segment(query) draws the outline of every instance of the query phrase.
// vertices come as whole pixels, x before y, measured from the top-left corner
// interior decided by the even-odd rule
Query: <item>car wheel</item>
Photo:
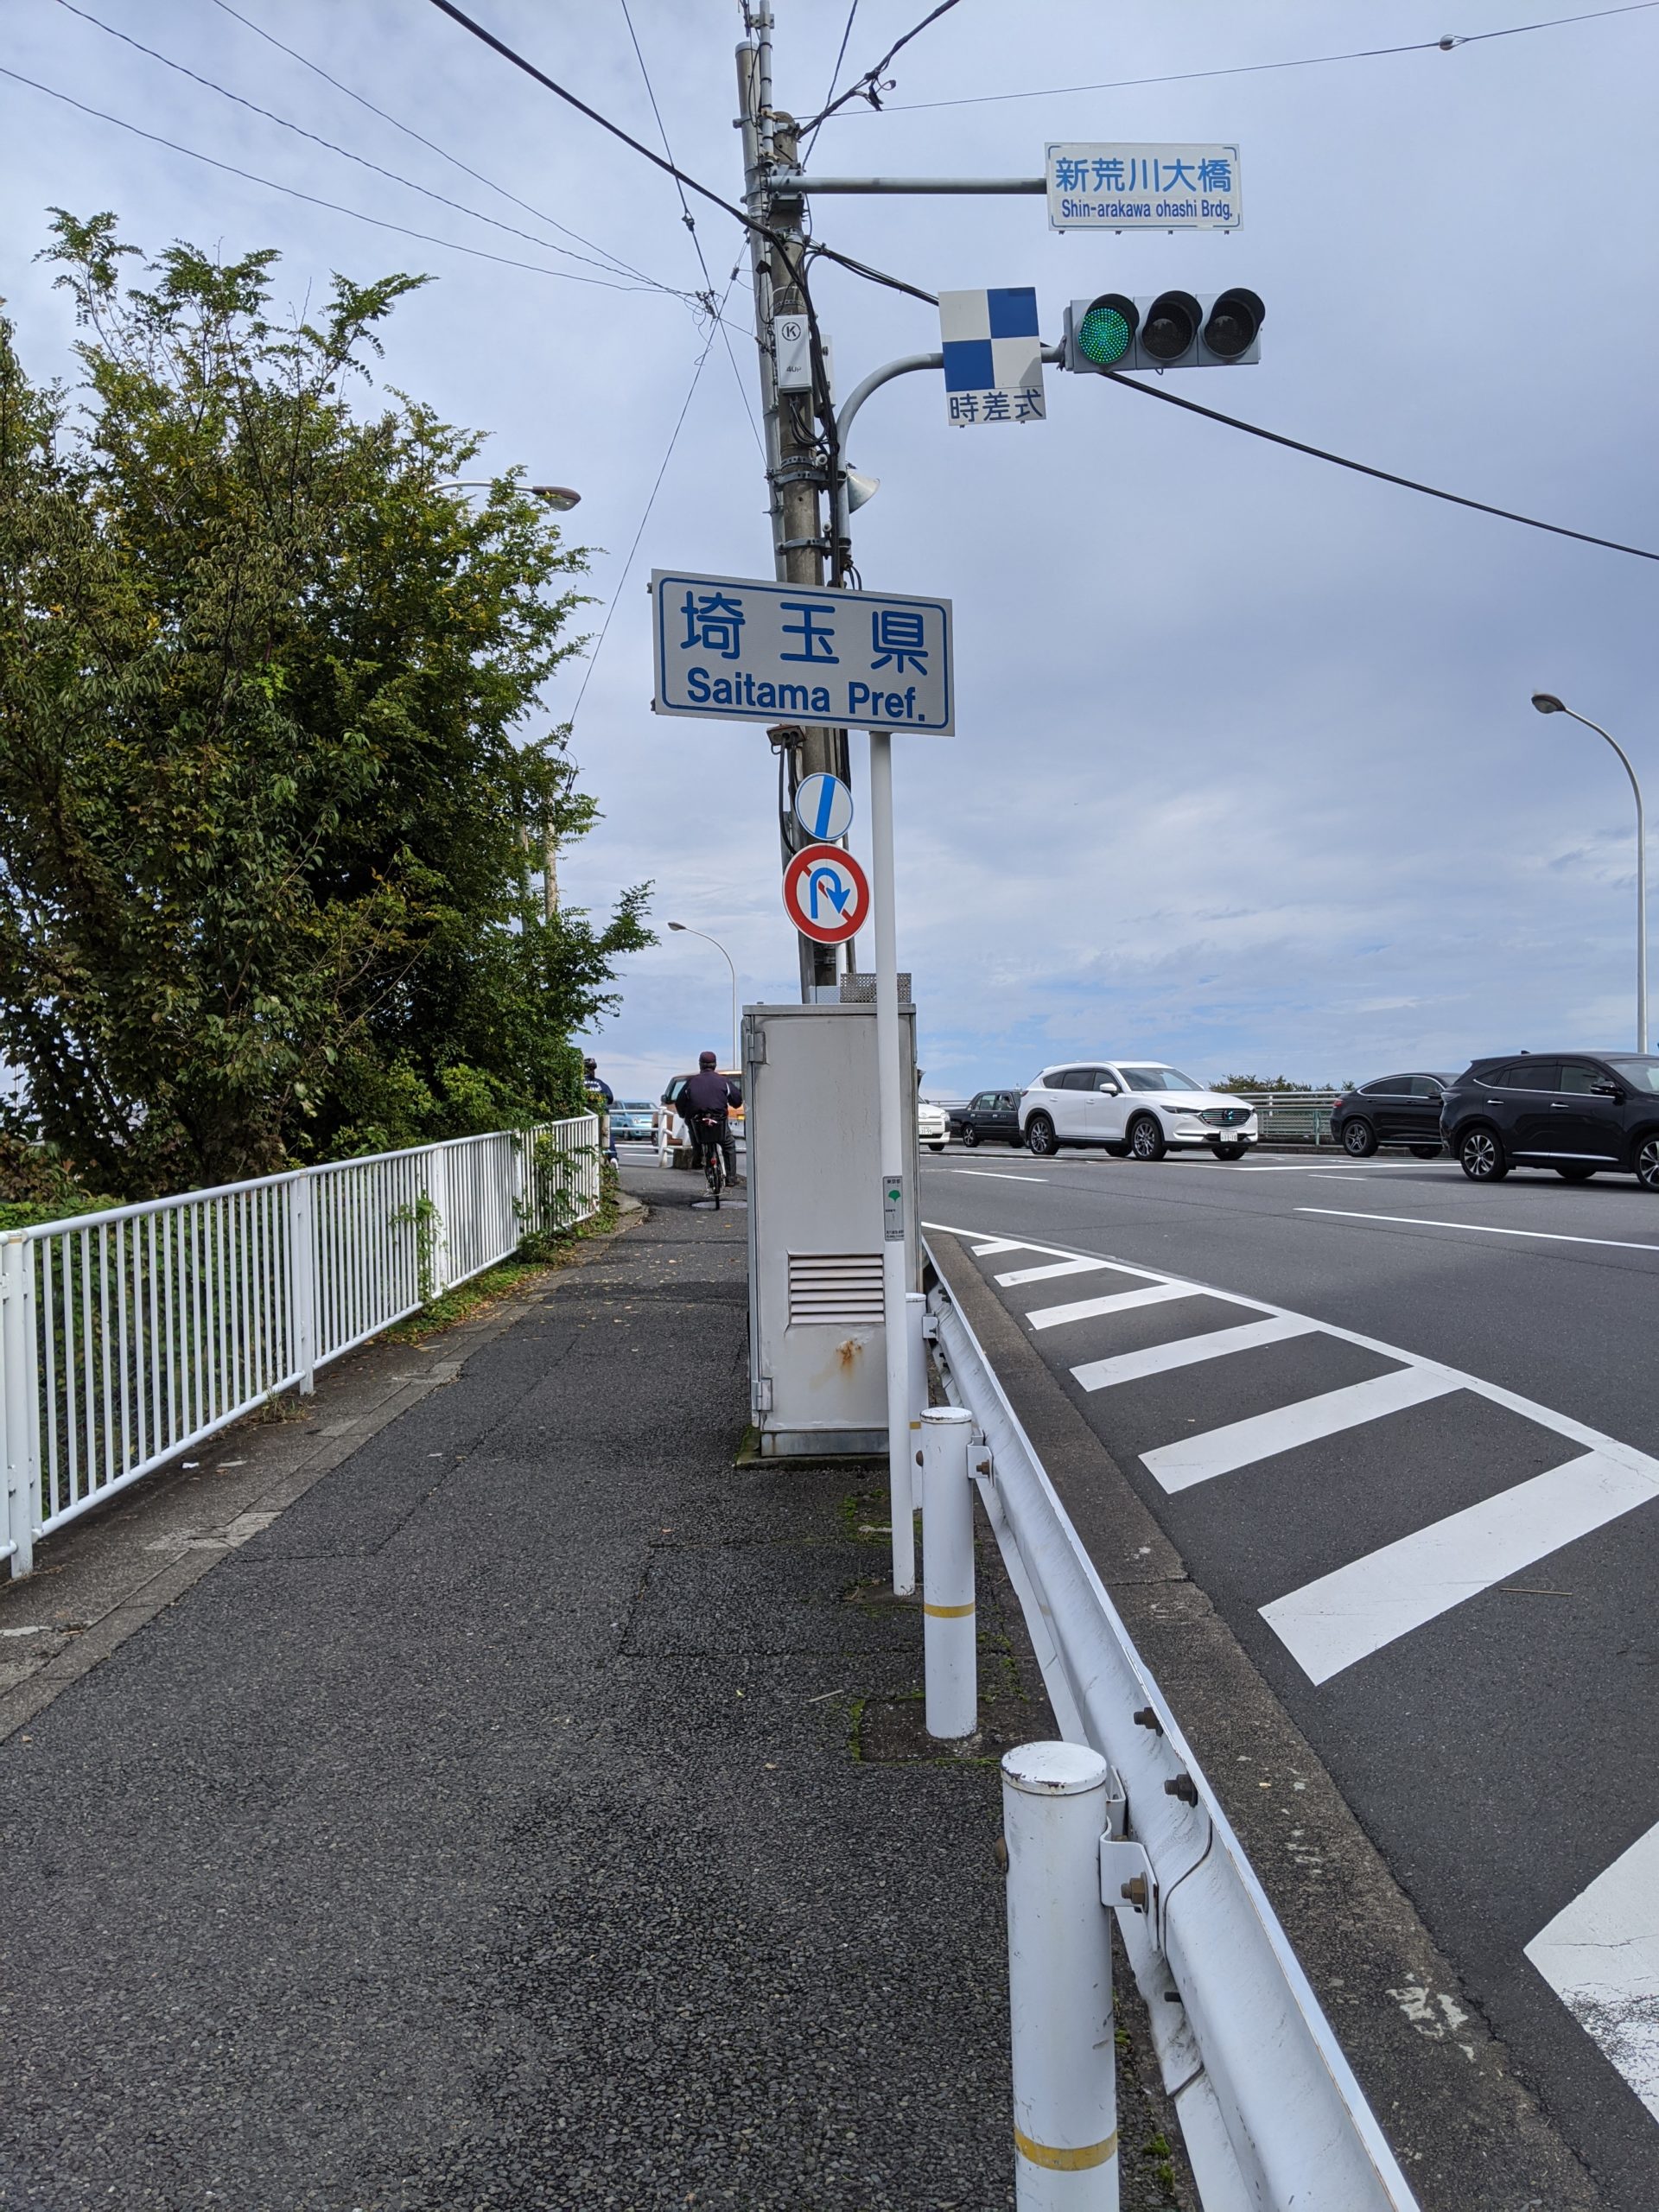
[[[1346,1122],[1342,1132],[1342,1141],[1346,1154],[1356,1158],[1367,1158],[1376,1153],[1378,1141],[1374,1128],[1363,1119],[1355,1118]]]
[[[975,1149],[981,1141],[977,1128],[970,1124],[963,1127],[961,1132],[960,1141],[965,1149]]]
[[[1442,1148],[1439,1144],[1430,1145],[1412,1145],[1409,1149],[1414,1158],[1427,1160],[1435,1159],[1439,1157]]]
[[[1215,1148],[1216,1157],[1222,1161],[1235,1162],[1243,1160],[1248,1148],[1244,1144],[1217,1145]]]
[[[1460,1141],[1459,1150],[1459,1163],[1465,1176],[1473,1180],[1494,1180],[1503,1179],[1510,1170],[1497,1133],[1482,1126],[1467,1132]]]
[[[937,1153],[941,1153],[945,1148],[944,1141],[930,1141],[928,1148]]]
[[[1027,1126],[1026,1135],[1027,1145],[1033,1154],[1039,1157],[1052,1157],[1058,1149],[1058,1140],[1052,1122],[1045,1113],[1033,1113]]]
[[[1130,1147],[1127,1142],[1113,1141],[1103,1144],[1103,1149],[1110,1156],[1120,1159],[1128,1157]]]
[[[1128,1135],[1130,1154],[1138,1160],[1156,1161],[1163,1158],[1166,1150],[1166,1144],[1161,1125],[1152,1114],[1142,1114],[1132,1123]]]
[[[1636,1170],[1637,1179],[1645,1189],[1659,1194],[1659,1134],[1647,1135],[1642,1141],[1637,1155]]]
[[[1590,1166],[1576,1165],[1559,1166],[1554,1170],[1562,1179],[1570,1182],[1578,1183],[1587,1181],[1597,1171]]]

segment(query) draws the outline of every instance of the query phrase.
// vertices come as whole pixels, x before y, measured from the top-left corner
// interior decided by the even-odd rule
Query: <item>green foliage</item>
[[[82,327],[85,404],[29,380],[0,322],[0,1009],[8,1058],[27,1077],[29,1119],[96,1184],[136,1197],[581,1110],[580,1061],[567,1039],[611,1003],[617,957],[651,941],[636,887],[601,926],[568,909],[544,922],[529,873],[546,833],[565,844],[593,823],[558,730],[526,735],[540,685],[583,640],[567,636],[586,560],[509,474],[479,500],[447,489],[481,444],[406,396],[359,416],[342,396],[379,347],[378,327],[420,279],[396,275],[364,287],[339,277],[322,315],[280,326],[270,317],[273,253],[222,264],[183,245],[144,264],[105,214],[83,222],[59,212],[51,250]]]
[[[1217,1090],[1226,1092],[1265,1092],[1279,1094],[1297,1094],[1309,1091],[1313,1087],[1282,1076],[1268,1078],[1249,1074],[1238,1074],[1225,1076],[1212,1086]]]

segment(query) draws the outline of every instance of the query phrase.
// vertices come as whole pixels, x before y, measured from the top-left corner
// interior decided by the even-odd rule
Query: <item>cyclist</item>
[[[700,1054],[698,1072],[686,1078],[674,1107],[687,1126],[694,1144],[694,1165],[702,1166],[709,1143],[718,1143],[723,1154],[727,1183],[735,1183],[735,1143],[729,1117],[731,1106],[739,1103],[731,1080],[717,1071],[717,1055],[707,1049]]]

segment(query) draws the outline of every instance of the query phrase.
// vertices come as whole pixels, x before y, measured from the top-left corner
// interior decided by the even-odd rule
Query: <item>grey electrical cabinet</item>
[[[883,1172],[878,1141],[875,1008],[870,1004],[752,1005],[744,1016],[744,1069],[747,1154],[752,1408],[762,1456],[783,1458],[886,1452],[887,1440],[883,1313]],[[914,1007],[900,1007],[907,1281],[918,1285]]]

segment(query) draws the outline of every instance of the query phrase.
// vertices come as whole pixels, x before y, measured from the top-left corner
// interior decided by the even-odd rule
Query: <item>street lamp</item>
[[[575,490],[563,486],[537,485],[524,486],[527,493],[556,512],[569,512],[580,503],[581,494]],[[493,480],[444,480],[433,488],[493,488]]]
[[[671,920],[667,925],[671,931],[695,935],[715,945],[725,959],[731,973],[732,1011],[732,1055],[729,1065],[734,1072],[741,1070],[739,1053],[738,994],[735,970],[731,957],[723,945],[708,934]]]
[[[1602,736],[1617,753],[1629,776],[1637,804],[1637,1051],[1643,1054],[1648,1051],[1645,830],[1643,798],[1636,772],[1627,754],[1606,730],[1566,705],[1558,696],[1543,692],[1532,694],[1532,705],[1542,715],[1562,713]]]

